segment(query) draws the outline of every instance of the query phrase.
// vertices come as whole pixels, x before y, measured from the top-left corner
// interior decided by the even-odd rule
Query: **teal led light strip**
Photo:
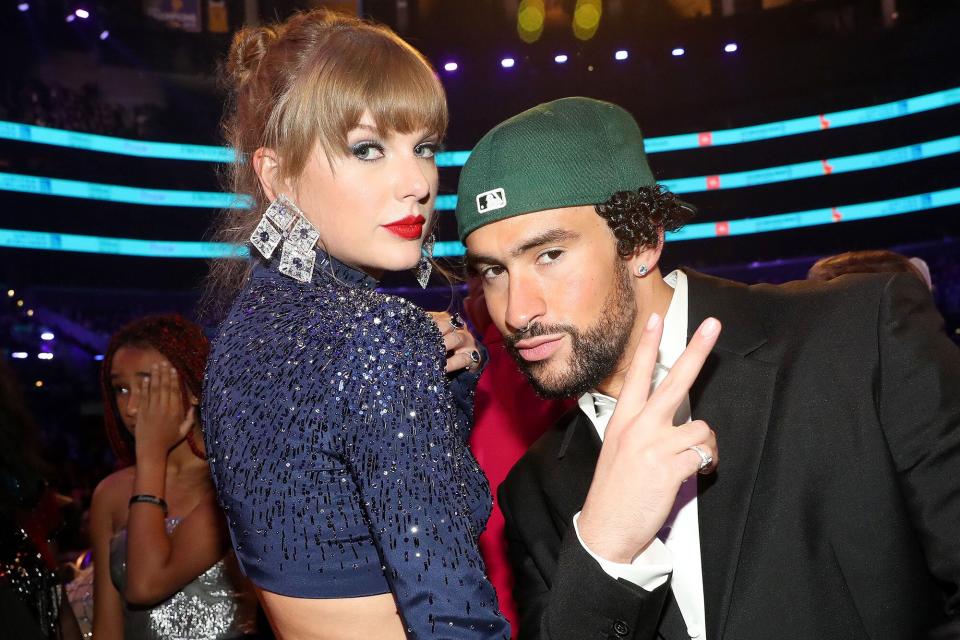
[[[645,139],[645,150],[650,154],[671,151],[745,143],[882,121],[907,116],[960,104],[960,87],[873,106],[724,130],[672,135]],[[226,163],[235,160],[234,150],[226,147],[143,141],[71,131],[5,121],[0,121],[0,139],[5,139],[138,157]],[[441,167],[458,167],[464,165],[470,151],[450,151],[437,154],[437,165]]]
[[[0,247],[76,252],[111,255],[139,256],[165,258],[214,258],[245,257],[249,255],[246,247],[220,243],[176,241],[159,241],[26,231],[6,229],[0,229]]]
[[[245,196],[219,192],[208,192],[141,188],[7,173],[0,172],[0,190],[34,194],[58,196],[146,205],[163,206],[215,208],[246,208],[250,206],[249,199]]]
[[[111,153],[135,157],[201,161],[224,163],[232,162],[235,157],[234,151],[228,147],[144,141],[72,131],[5,121],[0,121],[0,139],[4,139],[44,144],[90,151]]]
[[[788,230],[812,226],[900,215],[960,204],[960,187],[881,201],[735,220],[692,224],[667,236],[668,242],[722,237]],[[245,257],[249,255],[246,247],[219,243],[144,240],[0,229],[0,247],[81,252],[114,255],[178,258],[206,258]],[[464,255],[464,246],[458,241],[436,242],[434,253],[436,257],[455,257]]]
[[[793,164],[734,173],[659,181],[662,185],[674,193],[680,194],[722,189],[740,188],[878,168],[922,160],[960,152],[960,135],[937,140],[881,151]]]
[[[880,201],[804,211],[724,221],[691,224],[666,236],[666,241],[681,241],[742,235],[789,230],[812,226],[886,217],[911,213],[960,204],[960,187]],[[465,251],[463,245],[457,241],[436,242],[433,255],[440,257],[454,257],[463,255]]]
[[[878,168],[928,159],[960,152],[960,135],[876,152],[792,164],[734,173],[664,180],[660,183],[674,193],[681,194],[723,189],[740,188]],[[249,201],[248,197],[217,192],[202,192],[149,189],[4,173],[0,173],[0,190],[151,205],[220,208],[246,208]],[[456,209],[457,195],[447,194],[436,197],[435,208],[441,211]]]

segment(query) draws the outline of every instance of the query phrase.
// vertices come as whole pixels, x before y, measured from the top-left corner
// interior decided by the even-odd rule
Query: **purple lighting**
[[[672,56],[676,57],[680,57],[684,55],[685,53],[685,49],[681,47],[676,47],[671,51]]]
[[[27,2],[22,2],[17,5],[18,10],[22,12],[25,12],[29,10],[30,6]]]
[[[106,40],[109,36],[110,34],[108,30],[105,30],[100,33],[99,38],[101,41]]]
[[[515,65],[515,59],[510,57],[502,59],[500,63],[503,68],[513,68]]]
[[[729,43],[724,46],[724,51],[727,53],[734,53],[734,52],[738,51],[738,45],[735,43]]]
[[[569,58],[567,54],[557,54],[554,59],[557,64],[563,64],[567,62]]]
[[[71,23],[75,21],[76,17],[73,13],[69,14],[65,17],[66,22]]]
[[[443,65],[444,70],[448,72],[454,72],[458,70],[458,63],[451,61]]]
[[[75,10],[75,15],[80,18],[82,19],[86,19],[90,17],[90,12],[82,8],[80,9]]]
[[[25,352],[20,351],[16,351],[11,353],[11,357],[15,359],[24,359],[28,358],[28,354]]]

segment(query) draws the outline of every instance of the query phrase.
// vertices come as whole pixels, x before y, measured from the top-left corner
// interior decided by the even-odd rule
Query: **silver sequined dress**
[[[152,607],[140,607],[124,602],[124,640],[224,640],[242,637],[256,632],[256,600],[251,591],[237,588],[240,576],[232,552],[168,599]],[[127,542],[126,529],[122,529],[111,540],[110,568],[113,584],[123,594],[126,580],[126,558]],[[167,532],[172,534],[180,519],[167,518]]]

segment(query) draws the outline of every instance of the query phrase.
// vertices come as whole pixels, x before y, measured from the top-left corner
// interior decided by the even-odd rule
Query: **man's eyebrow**
[[[573,240],[579,238],[580,234],[576,232],[561,228],[553,228],[545,231],[524,241],[516,247],[510,250],[510,256],[516,258],[529,251],[546,244],[551,244],[557,242]]]
[[[531,250],[547,244],[563,241],[573,240],[580,237],[580,233],[560,228],[553,228],[538,234],[526,240],[508,252],[510,257],[516,258]],[[502,261],[494,257],[473,253],[468,250],[465,259],[468,272],[475,272],[480,265],[502,265]]]

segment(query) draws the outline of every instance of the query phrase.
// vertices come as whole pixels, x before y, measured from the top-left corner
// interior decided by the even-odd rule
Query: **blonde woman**
[[[221,239],[250,242],[254,260],[218,265],[210,278],[216,293],[235,297],[212,348],[203,395],[205,434],[214,477],[238,559],[253,583],[278,637],[288,639],[506,638],[509,634],[476,546],[492,505],[488,483],[464,444],[470,425],[469,407],[456,399],[470,395],[479,359],[474,342],[458,320],[442,314],[435,320],[410,302],[375,290],[383,273],[426,266],[423,252],[434,223],[438,176],[434,158],[447,126],[446,98],[435,73],[423,56],[386,28],[338,14],[319,11],[299,14],[280,25],[243,31],[235,38],[227,64],[234,97],[225,122],[228,141],[238,152],[233,188],[252,197],[255,212],[235,214],[223,223]]]

